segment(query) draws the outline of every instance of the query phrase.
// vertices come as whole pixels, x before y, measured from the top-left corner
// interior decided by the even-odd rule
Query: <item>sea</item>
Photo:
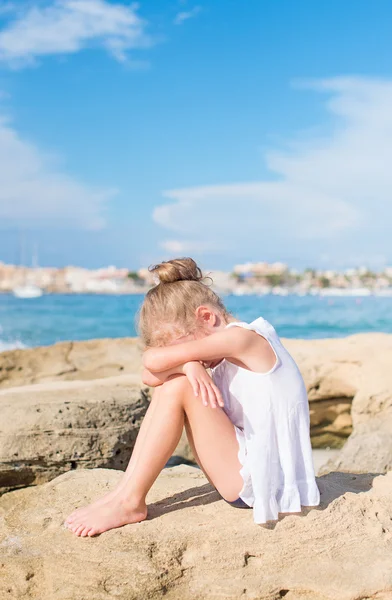
[[[137,313],[143,301],[144,295],[44,295],[38,298],[22,299],[6,294],[0,295],[0,351],[19,348],[43,346],[66,340],[85,340],[98,338],[137,336]],[[227,307],[237,319],[248,322],[262,316],[273,325],[281,337],[309,339],[342,337],[362,332],[392,332],[392,297],[367,296],[363,297],[287,296],[267,295],[263,296],[251,295],[242,296],[228,295],[222,297]]]

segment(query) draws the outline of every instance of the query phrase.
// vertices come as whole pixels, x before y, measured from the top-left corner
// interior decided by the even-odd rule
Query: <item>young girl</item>
[[[89,506],[76,510],[64,522],[77,536],[90,536],[131,523],[140,522],[147,517],[146,495],[178,444],[184,425],[195,458],[208,479],[226,501],[236,507],[253,508],[254,521],[259,524],[278,519],[279,513],[301,512],[301,506],[318,506],[320,498],[314,472],[309,432],[309,411],[306,389],[298,367],[280,341],[273,327],[261,317],[249,323],[236,320],[227,310],[219,297],[204,283],[201,271],[190,257],[164,262],[150,269],[159,277],[159,283],[148,292],[141,308],[139,322],[140,335],[145,345],[143,382],[155,388],[128,466],[117,488]],[[211,369],[211,378],[206,369]]]

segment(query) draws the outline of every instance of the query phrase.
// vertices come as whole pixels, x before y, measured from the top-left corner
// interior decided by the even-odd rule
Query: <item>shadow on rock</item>
[[[332,472],[317,478],[317,482],[320,492],[320,505],[317,507],[303,507],[302,513],[281,513],[280,517],[278,521],[271,521],[263,526],[273,529],[275,525],[287,516],[295,514],[301,516],[305,516],[312,510],[324,510],[331,502],[349,492],[356,494],[371,490],[374,478],[380,475],[380,473],[374,473],[358,474],[350,473]],[[193,487],[177,494],[148,505],[149,512],[148,521],[168,513],[184,509],[190,507],[206,505],[216,502],[222,499],[218,492],[209,484]]]
[[[356,494],[368,491],[371,489],[374,478],[380,475],[380,473],[362,473],[364,474],[352,473],[336,472],[334,471],[317,478],[317,484],[319,488],[321,500],[318,509],[320,510],[324,509],[333,501],[344,494],[348,492]]]
[[[205,485],[192,487],[182,492],[148,505],[148,509],[149,513],[148,520],[151,520],[165,514],[186,508],[210,504],[221,500],[219,493],[209,484],[205,484]]]

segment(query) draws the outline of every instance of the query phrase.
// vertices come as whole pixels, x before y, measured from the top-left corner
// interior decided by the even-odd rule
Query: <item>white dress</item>
[[[272,369],[265,373],[256,373],[235,365],[224,358],[212,371],[213,380],[222,392],[224,403],[224,410],[234,425],[239,446],[239,459],[242,467],[240,472],[244,482],[239,497],[253,508],[254,521],[259,524],[278,519],[278,513],[301,512],[301,506],[317,506],[320,502],[320,495],[315,478],[309,430],[310,426],[309,409],[306,387],[296,363],[282,344],[273,326],[260,316],[249,324],[245,322],[231,322],[225,327],[238,326],[257,332],[269,342],[276,356],[276,362]]]

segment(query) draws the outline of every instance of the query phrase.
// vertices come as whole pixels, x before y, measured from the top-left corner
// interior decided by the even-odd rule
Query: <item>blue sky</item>
[[[23,231],[28,258],[34,242],[38,244],[41,265],[75,264],[92,267],[108,264],[135,268],[176,256],[191,255],[206,268],[230,268],[234,263],[252,260],[283,260],[292,266],[345,267],[365,264],[377,269],[392,263],[389,223],[392,216],[392,170],[387,161],[392,152],[392,41],[391,36],[392,6],[388,0],[330,0],[326,2],[280,0],[148,1],[136,4],[110,0],[7,1],[0,4],[0,261],[18,262],[18,239]]]

